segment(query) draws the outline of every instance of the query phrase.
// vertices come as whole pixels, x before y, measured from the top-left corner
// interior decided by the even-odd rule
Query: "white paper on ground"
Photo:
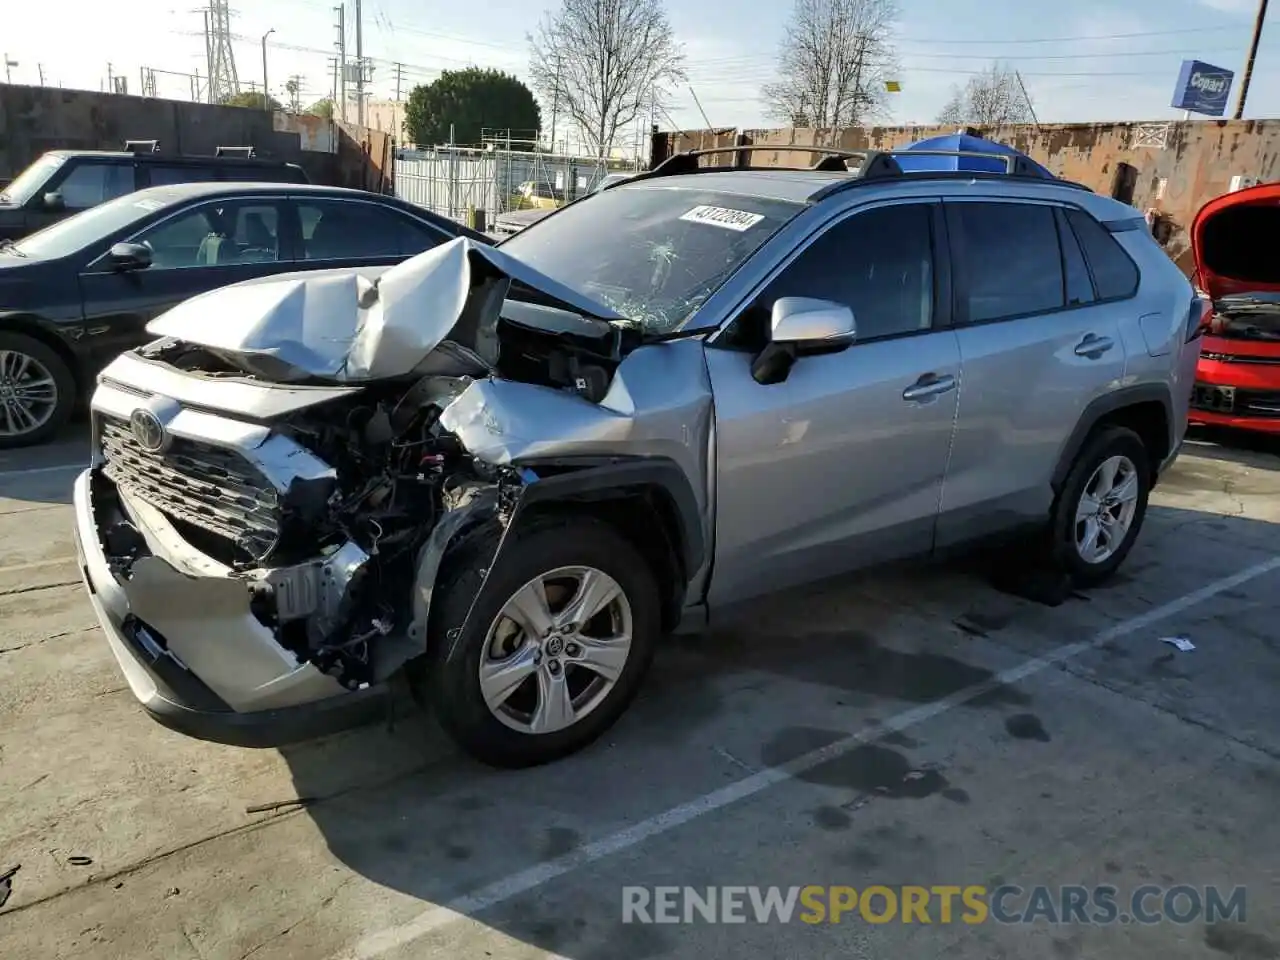
[[[1161,638],[1161,642],[1168,643],[1176,647],[1179,651],[1186,652],[1194,650],[1195,646],[1187,637],[1165,637]]]

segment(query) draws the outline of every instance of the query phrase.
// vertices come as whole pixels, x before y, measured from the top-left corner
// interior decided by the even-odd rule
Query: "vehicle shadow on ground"
[[[1184,452],[1200,457],[1252,467],[1274,470],[1280,470],[1280,436],[1216,427],[1190,427],[1187,434],[1187,445]]]
[[[1258,520],[1151,505],[1147,529],[1114,586],[1076,594],[1056,609],[1008,598],[974,573],[965,561],[910,572],[847,578],[764,604],[758,614],[699,637],[666,640],[636,703],[601,743],[555,764],[518,772],[492,770],[474,763],[451,746],[430,718],[416,711],[399,717],[392,730],[378,726],[283,750],[300,797],[316,799],[307,811],[334,856],[351,870],[380,885],[414,897],[428,911],[544,863],[573,855],[583,844],[838,739],[779,735],[824,732],[777,728],[777,703],[766,712],[778,682],[797,681],[863,711],[855,722],[864,725],[939,699],[994,678],[964,650],[974,634],[1001,643],[1001,631],[1021,628],[1021,639],[1007,648],[1019,657],[1038,655],[1133,612],[1108,613],[1109,605],[1158,605],[1257,562],[1232,552],[1242,545],[1274,550],[1275,526]],[[679,954],[678,943],[659,930],[621,925],[618,888],[605,884],[596,902],[577,904],[571,917],[514,902],[485,912],[476,919],[511,938],[574,960],[603,957],[627,960]],[[902,780],[893,735],[874,744],[866,757],[823,764],[812,781],[871,793],[885,776]],[[998,711],[1008,723],[1026,715],[1032,698],[1022,687],[996,684],[959,711]],[[1183,548],[1193,540],[1216,572],[1203,577],[1193,568],[1172,579],[1158,557]],[[726,769],[713,746],[744,731],[755,750]],[[1205,525],[1229,523],[1232,543],[1219,546],[1228,568],[1202,542]],[[922,625],[917,634],[900,628],[904,612]],[[698,882],[716,876],[716,864],[707,863]]]

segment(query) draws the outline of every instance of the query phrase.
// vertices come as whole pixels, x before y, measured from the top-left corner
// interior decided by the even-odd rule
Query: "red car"
[[[1195,283],[1213,302],[1213,313],[1203,340],[1190,416],[1191,423],[1225,426],[1280,435],[1280,258],[1273,245],[1280,218],[1280,182],[1240,190],[1212,200],[1199,211],[1191,226],[1191,244],[1196,266]]]

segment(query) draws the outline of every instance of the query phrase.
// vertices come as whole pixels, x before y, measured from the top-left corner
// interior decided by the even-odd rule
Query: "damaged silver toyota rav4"
[[[94,462],[77,480],[74,497],[82,573],[107,638],[136,696],[160,722],[200,738],[259,746],[304,738],[372,717],[394,676],[403,677],[468,752],[493,765],[523,766],[567,755],[603,733],[629,704],[664,633],[699,627],[739,602],[851,570],[1018,529],[1034,530],[1045,556],[1085,584],[1105,579],[1123,561],[1141,527],[1150,489],[1181,444],[1198,352],[1201,306],[1133,209],[1009,161],[1004,172],[905,172],[890,154],[830,154],[810,168],[715,168],[689,153],[559,211],[496,249],[461,238],[382,272],[318,272],[252,281],[193,298],[151,322],[152,343],[119,356],[101,375],[92,403]]]

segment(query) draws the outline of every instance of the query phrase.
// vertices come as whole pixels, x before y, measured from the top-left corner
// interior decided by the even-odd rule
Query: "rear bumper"
[[[86,469],[74,484],[75,543],[81,575],[106,640],[136,699],[152,717],[165,726],[198,739],[241,746],[268,747],[314,738],[376,719],[385,712],[386,685],[374,685],[358,691],[345,691],[309,665],[290,664],[281,656],[279,674],[263,683],[261,677],[246,677],[247,686],[238,696],[242,710],[229,704],[225,688],[221,694],[174,651],[160,629],[139,619],[134,613],[126,588],[112,571],[100,539],[101,518],[94,500],[94,472]],[[231,651],[263,646],[264,638],[247,630],[231,630],[222,638]],[[173,571],[177,583],[198,589],[202,579]],[[225,624],[211,610],[208,621],[221,627]],[[262,709],[242,708],[257,701]]]

